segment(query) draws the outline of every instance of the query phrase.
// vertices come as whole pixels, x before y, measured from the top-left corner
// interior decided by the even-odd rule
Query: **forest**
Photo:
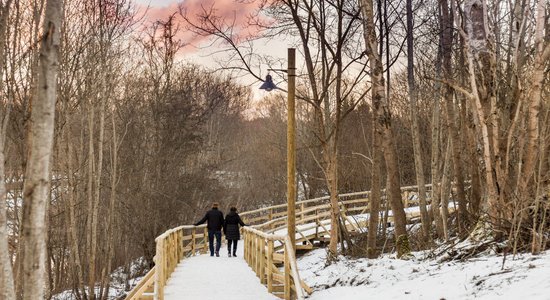
[[[161,18],[151,17],[146,3],[129,0],[0,0],[0,299],[47,299],[69,289],[80,299],[107,299],[113,270],[140,275],[154,265],[155,237],[175,226],[194,223],[216,200],[226,212],[233,205],[244,211],[286,202],[287,73],[267,70],[286,67],[286,57],[278,57],[258,46],[297,49],[296,100],[296,171],[298,200],[330,195],[332,234],[327,248],[329,264],[345,254],[373,258],[388,250],[405,259],[411,250],[429,249],[453,238],[466,239],[476,236],[508,253],[539,253],[550,248],[550,3],[546,0],[329,0],[183,1]],[[348,235],[342,225],[338,194],[371,190],[369,229],[360,239]],[[414,233],[407,230],[400,187],[418,185],[422,229]],[[396,219],[390,247],[386,245],[384,220],[377,217],[388,206]],[[281,90],[268,93],[257,90],[267,73],[273,76]],[[211,65],[189,57],[195,52],[207,52]],[[426,185],[432,187],[431,205],[426,202]]]

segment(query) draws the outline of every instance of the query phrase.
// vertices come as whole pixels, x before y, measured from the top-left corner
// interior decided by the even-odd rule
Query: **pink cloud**
[[[177,36],[184,44],[188,45],[182,50],[185,52],[191,52],[195,51],[197,46],[208,39],[208,37],[196,34],[189,30],[180,12],[184,13],[189,20],[194,23],[200,24],[203,19],[200,17],[206,13],[211,13],[215,20],[224,26],[233,26],[232,34],[234,39],[241,41],[249,38],[258,36],[261,31],[259,27],[249,25],[250,16],[258,16],[258,11],[262,4],[265,4],[265,0],[187,0],[160,7],[149,7],[145,14],[145,22],[149,25],[159,21],[166,21],[171,16],[175,14],[175,19],[180,28],[180,32]],[[261,22],[268,22],[267,17],[260,17]],[[140,11],[145,12],[146,7],[140,7]]]

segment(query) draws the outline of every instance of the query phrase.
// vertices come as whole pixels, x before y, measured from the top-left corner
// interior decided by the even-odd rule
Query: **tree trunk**
[[[62,16],[62,0],[49,0],[46,5],[40,51],[40,62],[37,95],[34,102],[31,117],[31,129],[29,138],[31,141],[23,191],[23,221],[20,238],[24,240],[22,251],[25,258],[23,265],[22,283],[23,299],[28,300],[45,299],[44,288],[46,284],[45,268],[46,260],[46,241],[47,233],[46,224],[47,210],[50,191],[50,166],[53,144],[58,62]]]
[[[337,162],[332,160],[336,160],[335,155],[330,155],[330,160],[327,166],[326,173],[327,181],[330,193],[331,215],[330,243],[329,246],[329,260],[336,258],[337,254],[337,250],[340,220],[340,211],[338,195],[338,191],[337,184],[338,186],[337,173]]]
[[[545,9],[543,1],[539,1],[537,7],[536,27],[535,36],[535,45],[537,49],[537,53],[535,57],[533,74],[529,93],[527,109],[528,109],[527,130],[527,143],[524,158],[525,163],[522,172],[519,190],[520,200],[527,202],[530,197],[533,193],[528,189],[529,183],[534,179],[536,162],[537,158],[542,159],[544,158],[539,148],[540,140],[540,131],[539,124],[541,119],[540,114],[542,99],[543,84],[545,80],[545,72],[546,66],[550,57],[550,42],[545,45],[544,38],[545,14]],[[539,240],[543,237],[537,233],[537,211],[533,215],[533,223],[531,249],[533,253],[537,253],[541,250],[538,245],[543,243]],[[538,209],[538,201],[539,195],[534,192],[534,199],[529,202],[534,202]],[[544,143],[541,148],[544,149]]]
[[[106,94],[104,88],[106,84],[102,83],[100,89],[101,89],[100,94],[101,95],[99,111],[99,133],[97,151],[98,155],[97,166],[93,175],[95,180],[94,189],[94,195],[92,212],[91,233],[90,256],[89,259],[90,268],[89,279],[88,281],[90,292],[89,296],[91,300],[95,299],[95,294],[94,290],[95,282],[96,259],[98,244],[97,246],[98,230],[99,206],[101,190],[101,181],[103,161],[104,124],[105,124],[105,101]],[[107,76],[103,71],[101,76]],[[106,79],[102,79],[103,82]]]
[[[362,0],[360,2],[363,16],[366,51],[370,61],[372,89],[372,101],[377,120],[383,139],[381,145],[384,151],[384,156],[388,175],[389,189],[389,200],[392,209],[395,225],[395,237],[397,244],[397,253],[398,257],[402,257],[410,252],[408,236],[406,229],[406,217],[400,191],[400,178],[398,166],[398,159],[395,147],[394,138],[391,122],[391,114],[388,105],[383,76],[383,70],[381,58],[377,51],[377,39],[375,31],[373,8],[372,0]]]
[[[80,250],[78,243],[76,218],[75,209],[76,203],[75,198],[78,193],[74,176],[73,153],[73,146],[70,140],[70,135],[71,121],[66,119],[65,137],[67,158],[66,166],[67,178],[67,187],[68,203],[67,201],[68,218],[67,222],[68,226],[68,236],[70,248],[71,259],[76,269],[77,290],[80,291],[84,286],[83,274],[82,269]],[[68,113],[68,109],[65,105],[65,112]]]
[[[380,150],[375,146],[380,144],[381,135],[379,135],[380,131],[376,128],[378,123],[373,118],[373,148],[372,173],[371,171],[372,180],[371,191],[369,199],[369,217],[367,243],[367,257],[373,259],[378,256],[377,249],[377,237],[380,205],[381,201],[381,173],[380,169],[381,161],[381,155]]]
[[[457,123],[457,114],[455,113],[454,94],[453,90],[450,86],[446,86],[444,94],[444,100],[448,132],[451,138],[452,152],[452,159],[457,191],[459,209],[458,212],[458,227],[459,233],[464,232],[465,226],[468,222],[467,213],[467,205],[465,193],[463,164],[461,158],[462,145],[460,139],[459,127]],[[452,46],[453,42],[452,37],[452,21],[447,0],[440,0],[441,20],[441,40],[443,63],[443,69],[444,79],[449,83],[452,79]]]
[[[451,167],[452,165],[450,160],[452,144],[451,138],[449,136],[445,153],[444,167],[441,182],[441,186],[440,190],[441,192],[440,196],[441,210],[441,226],[440,230],[442,230],[444,239],[446,242],[449,238],[449,232],[448,224],[449,214],[448,210],[449,202],[449,198],[451,187],[451,182],[450,178],[451,174]]]
[[[115,227],[116,217],[115,219],[116,211],[116,191],[119,178],[118,173],[118,151],[119,143],[116,130],[116,126],[114,114],[111,114],[112,134],[111,157],[111,190],[109,204],[109,214],[108,218],[106,240],[108,241],[107,246],[107,259],[106,270],[103,274],[103,282],[105,287],[105,292],[102,299],[107,299],[110,283],[109,281],[111,272],[115,246]]]
[[[492,223],[498,227],[499,221],[499,195],[496,180],[494,176],[495,170],[495,165],[493,151],[494,144],[492,134],[497,124],[493,119],[496,114],[493,112],[494,108],[494,96],[495,92],[494,87],[494,57],[487,44],[486,4],[479,0],[470,0],[465,3],[466,24],[467,32],[462,31],[461,33],[464,39],[464,50],[466,54],[469,75],[470,87],[472,91],[470,98],[474,112],[474,120],[479,131],[478,134],[481,138],[483,149],[482,157],[484,162],[486,187],[487,189],[487,202],[483,203],[488,207]],[[490,115],[486,116],[489,110]]]
[[[409,98],[412,124],[412,134],[416,176],[418,188],[423,236],[427,243],[430,239],[430,234],[431,222],[428,215],[426,199],[426,191],[424,171],[419,129],[417,111],[417,95],[414,76],[414,58],[413,27],[412,0],[407,0],[406,6],[407,14],[407,57],[408,61],[407,68]]]
[[[88,264],[88,294],[91,300],[94,298],[94,288],[95,280],[94,276],[95,272],[95,259],[91,260],[93,250],[92,236],[95,216],[94,211],[95,206],[94,187],[94,167],[95,163],[94,146],[94,112],[95,108],[91,100],[89,100],[88,125],[88,170],[87,187],[86,189],[88,201],[88,211],[87,226],[86,241]]]
[[[9,236],[7,224],[6,198],[7,194],[5,182],[5,146],[6,133],[10,112],[10,103],[6,101],[2,100],[5,104],[0,107],[0,279],[0,298],[8,300],[15,300],[15,290],[13,278],[12,265],[9,248]],[[11,0],[0,6],[0,78],[4,78],[5,57],[7,25],[11,1]],[[0,93],[4,100],[3,89],[4,91],[3,79],[0,82]]]

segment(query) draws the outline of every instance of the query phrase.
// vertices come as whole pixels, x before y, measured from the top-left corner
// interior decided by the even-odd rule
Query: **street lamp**
[[[295,111],[295,81],[296,77],[295,54],[295,48],[288,48],[288,66],[286,71],[288,75],[287,114],[287,231],[291,241],[293,250],[295,251],[296,244],[295,240],[296,230],[295,220],[296,220],[295,212],[296,190],[296,171],[295,156],[296,152],[295,135],[296,130]],[[267,75],[265,81],[260,88],[269,91],[277,88],[275,84],[273,83],[271,75]]]

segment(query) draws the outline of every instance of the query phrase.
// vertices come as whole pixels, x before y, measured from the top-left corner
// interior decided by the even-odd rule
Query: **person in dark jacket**
[[[218,210],[219,203],[214,202],[212,207],[201,220],[193,225],[197,226],[206,222],[207,222],[208,238],[209,242],[210,256],[214,256],[214,252],[219,258],[219,250],[221,246],[221,231],[224,224],[224,217],[222,212]],[[216,246],[214,251],[214,236],[216,239]]]
[[[229,212],[226,216],[224,224],[224,233],[226,237],[228,245],[228,256],[231,257],[231,247],[232,249],[233,257],[236,257],[237,243],[240,238],[240,233],[239,226],[247,226],[241,219],[237,212],[236,207],[231,207]],[[232,247],[233,244],[233,249]]]

